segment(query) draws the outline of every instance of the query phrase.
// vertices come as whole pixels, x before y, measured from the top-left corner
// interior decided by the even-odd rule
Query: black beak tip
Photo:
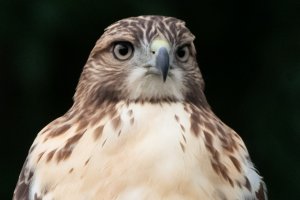
[[[166,81],[169,69],[169,56],[168,52],[166,48],[160,48],[158,52],[158,54],[156,60],[156,66],[162,73],[164,83]]]
[[[166,82],[168,72],[163,72],[163,82]]]

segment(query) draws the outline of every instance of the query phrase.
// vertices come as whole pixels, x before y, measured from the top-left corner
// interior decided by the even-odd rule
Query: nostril
[[[155,54],[155,51],[151,51],[152,54]]]

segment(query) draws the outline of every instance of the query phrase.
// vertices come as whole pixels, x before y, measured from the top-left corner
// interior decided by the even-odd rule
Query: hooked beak
[[[163,81],[165,82],[168,74],[169,68],[169,57],[168,50],[164,47],[162,47],[158,49],[158,54],[157,52],[155,67],[160,71],[161,71],[163,77]]]
[[[169,55],[170,48],[171,48],[169,43],[164,39],[160,38],[157,38],[152,42],[151,46],[151,50],[155,55],[155,67],[162,75],[163,81],[165,82],[167,77],[170,66]]]

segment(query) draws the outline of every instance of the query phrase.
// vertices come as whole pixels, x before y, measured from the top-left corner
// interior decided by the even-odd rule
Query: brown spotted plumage
[[[193,42],[194,36],[186,27],[184,22],[175,18],[159,16],[140,16],[121,20],[108,27],[96,44],[89,57],[81,75],[74,97],[74,104],[66,114],[55,120],[40,131],[33,143],[23,167],[13,196],[13,200],[32,200],[36,199],[55,200],[67,199],[78,200],[86,199],[109,200],[113,199],[124,200],[150,200],[157,199],[182,200],[186,199],[239,200],[267,200],[265,184],[254,168],[245,145],[236,132],[226,125],[212,112],[204,94],[204,82],[196,61],[196,52]]]

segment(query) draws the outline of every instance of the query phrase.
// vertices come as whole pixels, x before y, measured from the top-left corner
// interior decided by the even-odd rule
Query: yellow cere
[[[165,47],[168,51],[169,53],[171,46],[170,48],[170,44],[164,39],[159,38],[155,39],[154,39],[150,47],[150,48],[152,52],[157,52],[161,47]]]

